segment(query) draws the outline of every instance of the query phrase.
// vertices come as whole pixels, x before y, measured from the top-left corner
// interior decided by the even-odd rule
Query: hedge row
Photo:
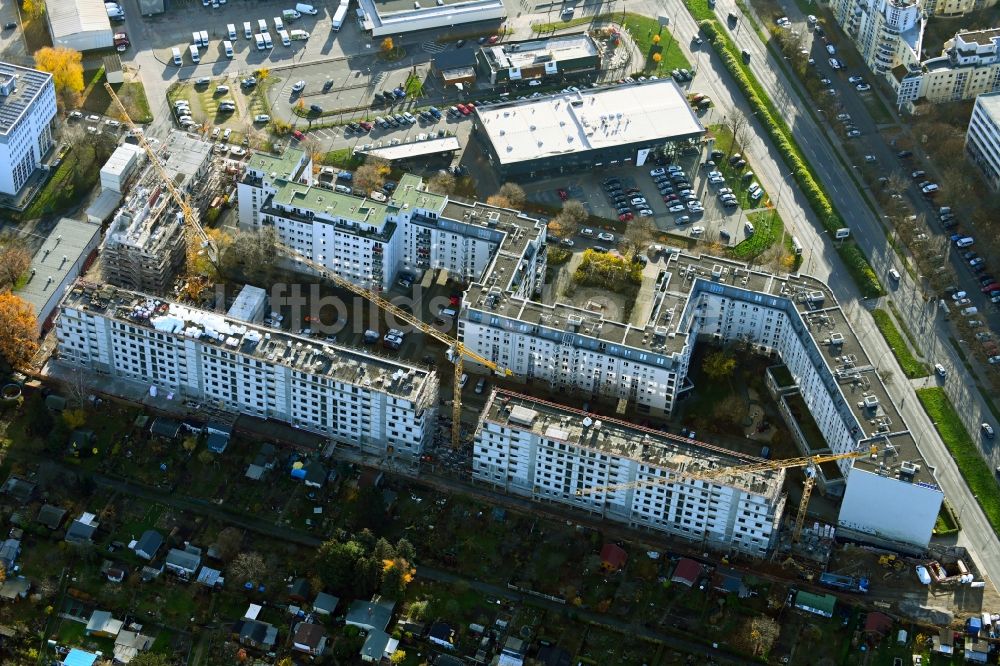
[[[782,156],[813,210],[831,236],[836,230],[846,226],[802,155],[802,152],[791,137],[791,133],[770,100],[758,86],[740,59],[740,53],[733,41],[720,29],[715,19],[700,21],[699,26],[763,124],[772,141]],[[864,297],[876,297],[884,294],[883,288],[870,264],[857,247],[852,242],[844,242],[838,250]]]

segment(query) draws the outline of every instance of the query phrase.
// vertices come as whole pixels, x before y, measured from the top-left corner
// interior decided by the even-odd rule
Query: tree
[[[390,657],[390,662],[395,665],[400,664],[404,662],[407,656],[405,651],[401,649],[396,649]]]
[[[569,238],[575,235],[579,225],[586,221],[589,216],[588,212],[581,202],[575,200],[571,200],[564,203],[561,211],[555,218],[551,220],[548,226],[549,230],[558,237],[563,238]]]
[[[622,248],[626,256],[629,257],[639,254],[651,243],[654,237],[655,230],[650,218],[646,218],[640,217],[629,223],[622,237]]]
[[[245,583],[259,580],[263,577],[267,570],[263,557],[257,552],[250,551],[245,553],[239,553],[230,565],[229,572],[230,576],[240,585]]]
[[[230,526],[225,528],[219,532],[215,542],[215,546],[220,558],[224,561],[229,561],[239,553],[242,542],[243,536],[242,532],[238,529]]]
[[[46,9],[44,0],[23,0],[22,5],[22,9],[25,15],[29,16],[33,20],[41,17]]]
[[[16,242],[9,242],[0,249],[0,290],[12,289],[20,278],[30,268],[31,257],[25,248]]]
[[[520,209],[526,201],[526,194],[520,186],[514,183],[504,183],[500,188],[496,194],[492,195],[487,199],[487,203],[493,206],[516,209]]]
[[[278,240],[274,227],[266,227],[260,230],[239,232],[219,258],[221,272],[228,277],[239,276],[250,282],[262,284],[268,282],[274,269],[277,258],[275,247]]]
[[[68,428],[72,430],[82,427],[86,422],[87,417],[86,412],[82,409],[72,409],[70,410],[66,410],[62,413],[62,417]]]
[[[427,186],[428,190],[440,194],[452,194],[456,187],[457,181],[454,175],[445,171],[440,171],[428,181]]]
[[[82,53],[65,47],[44,47],[35,52],[34,56],[37,69],[52,73],[55,88],[58,94],[62,96],[64,104],[71,106],[75,105],[80,94],[84,89]]]
[[[223,266],[223,257],[234,241],[233,236],[221,229],[215,228],[206,229],[206,234],[215,246],[217,252],[215,262],[211,258],[206,247],[195,255],[194,260],[189,268],[193,274],[205,276],[214,281],[222,278]]]
[[[718,350],[708,354],[704,360],[702,368],[706,376],[710,379],[716,381],[727,379],[731,377],[736,365],[736,360],[724,350]]]
[[[388,55],[393,52],[395,47],[393,39],[391,37],[387,37],[382,40],[381,45],[381,49],[384,54]]]
[[[365,552],[361,545],[355,541],[341,542],[335,539],[330,539],[322,544],[317,551],[316,562],[316,570],[324,585],[339,591],[348,591],[352,589],[360,560],[365,556]]]
[[[382,560],[381,593],[389,598],[402,598],[408,585],[414,578],[415,570],[408,561],[399,557]]]
[[[388,162],[379,158],[369,157],[366,161],[366,163],[355,171],[353,182],[361,189],[367,191],[380,190],[391,170]]]
[[[420,600],[411,603],[408,607],[407,615],[411,619],[418,622],[425,618],[427,614],[428,604],[428,600]]]
[[[215,458],[211,451],[204,449],[197,455],[198,462],[203,465],[208,465],[214,462]]]
[[[14,368],[19,368],[27,365],[37,350],[38,326],[35,314],[31,305],[9,291],[0,292],[0,358]]]
[[[193,436],[189,436],[183,439],[182,446],[183,450],[189,453],[193,452],[197,447],[197,438]]]

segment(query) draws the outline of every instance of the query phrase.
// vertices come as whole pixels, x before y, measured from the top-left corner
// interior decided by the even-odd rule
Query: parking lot
[[[705,241],[729,246],[741,242],[748,234],[746,214],[766,208],[769,199],[758,183],[749,165],[739,155],[715,152],[706,146],[697,154],[679,156],[672,164],[663,156],[656,157],[641,167],[624,165],[601,169],[569,179],[562,177],[525,184],[530,200],[557,208],[567,199],[580,200],[591,214],[629,224],[642,217],[650,218],[659,231],[689,235]]]

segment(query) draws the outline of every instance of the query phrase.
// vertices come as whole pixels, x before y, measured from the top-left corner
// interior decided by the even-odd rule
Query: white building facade
[[[681,458],[699,462],[712,460],[712,465],[738,465],[741,461],[665,434],[512,393],[494,392],[482,413],[473,451],[473,478],[535,500],[563,504],[619,522],[758,557],[766,556],[774,544],[786,499],[781,491],[783,471],[715,480],[694,480],[679,476],[673,461]]]
[[[981,171],[986,180],[994,190],[1000,190],[1000,92],[978,96],[974,105],[966,136],[966,150],[969,158]]]
[[[80,282],[68,294],[56,325],[61,361],[97,374],[147,386],[151,395],[172,394],[172,400],[191,400],[220,409],[268,419],[275,419],[373,454],[396,453],[411,456],[419,455],[435,424],[438,395],[437,375],[432,371],[308,338],[293,335],[134,293]]]
[[[0,193],[11,195],[18,193],[32,175],[40,166],[44,157],[53,145],[53,121],[57,112],[56,98],[52,75],[41,71],[0,62]]]

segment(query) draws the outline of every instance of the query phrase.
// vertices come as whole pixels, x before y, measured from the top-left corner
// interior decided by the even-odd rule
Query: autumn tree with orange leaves
[[[0,293],[0,358],[13,368],[20,368],[26,366],[37,350],[38,327],[35,313],[32,306],[19,297],[8,291]]]

